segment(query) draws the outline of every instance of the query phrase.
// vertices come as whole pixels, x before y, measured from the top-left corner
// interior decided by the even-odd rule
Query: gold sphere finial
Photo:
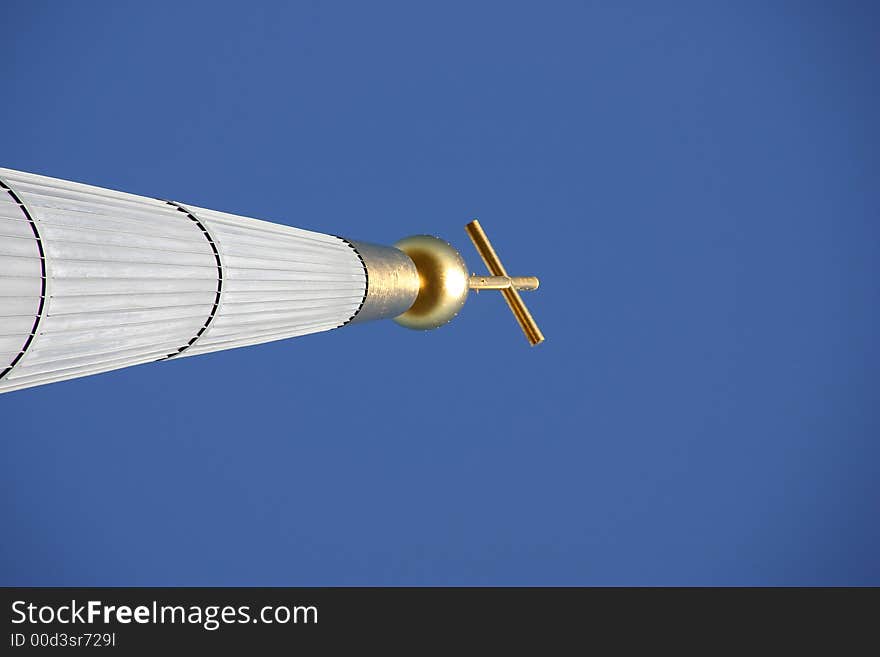
[[[469,289],[469,275],[467,267],[460,253],[446,241],[430,235],[416,235],[399,240],[394,246],[408,255],[415,265],[419,275],[420,283],[418,295],[412,306],[405,312],[394,319],[398,324],[412,329],[425,330],[436,328],[447,323],[456,316],[466,301]]]

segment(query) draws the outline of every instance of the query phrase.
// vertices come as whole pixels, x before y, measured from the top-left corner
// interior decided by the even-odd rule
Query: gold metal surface
[[[366,272],[366,284],[365,297],[360,308],[349,323],[355,323],[386,318],[392,318],[408,310],[416,300],[420,286],[419,274],[413,261],[403,252],[395,248],[350,240],[346,240],[359,256]]]
[[[445,324],[456,316],[465,302],[469,291],[469,276],[467,266],[458,251],[445,241],[429,235],[416,235],[399,240],[394,246],[409,256],[418,271],[419,281],[419,291],[414,303],[408,310],[395,318],[396,322],[408,328],[423,330],[436,328]]]
[[[513,286],[500,289],[505,299],[531,345],[534,346],[543,342],[545,338],[518,293]],[[492,275],[508,277],[507,273],[478,220],[474,219],[464,228]]]
[[[510,288],[523,291],[530,291],[539,288],[539,281],[537,277],[484,276],[471,275],[469,279],[469,288],[476,291],[485,290],[500,290]]]

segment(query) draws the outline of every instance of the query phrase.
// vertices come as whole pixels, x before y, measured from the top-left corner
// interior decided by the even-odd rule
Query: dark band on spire
[[[223,287],[223,266],[218,248],[213,238],[203,223],[186,207],[176,202],[170,201],[165,202],[174,207],[179,211],[185,214],[191,221],[195,223],[202,232],[210,245],[214,255],[217,271],[217,285],[214,302],[207,318],[202,326],[190,340],[176,351],[161,358],[158,360],[163,360],[177,356],[192,346],[211,325],[218,311]]]
[[[31,330],[19,352],[5,368],[0,373],[0,380],[4,379],[25,354],[31,345],[38,332],[46,306],[47,298],[47,264],[41,236],[32,214],[19,196],[4,180],[0,178],[0,190],[5,191],[17,205],[27,220],[33,233],[38,248],[41,270],[40,274],[41,280],[41,287],[38,307]]]

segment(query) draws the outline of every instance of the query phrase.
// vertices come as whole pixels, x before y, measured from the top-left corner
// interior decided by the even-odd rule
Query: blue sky
[[[277,343],[145,366],[3,395],[0,583],[12,585],[880,584],[880,384],[878,241],[880,186],[877,8],[868,2],[331,3],[8,2],[0,56],[2,165],[381,243],[415,233],[438,233],[460,248],[474,270],[482,269],[462,227],[478,215],[512,274],[539,274],[542,288],[526,298],[548,341],[530,350],[498,294],[480,294],[443,330],[417,334],[385,321]]]

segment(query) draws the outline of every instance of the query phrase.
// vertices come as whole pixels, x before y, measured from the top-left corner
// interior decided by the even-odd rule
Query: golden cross
[[[491,276],[470,275],[468,283],[469,288],[476,291],[483,290],[500,290],[530,344],[534,346],[544,341],[544,336],[520,296],[518,290],[536,290],[540,281],[535,277],[512,277],[508,275],[493,247],[478,220],[474,219],[464,228],[490,272]]]

